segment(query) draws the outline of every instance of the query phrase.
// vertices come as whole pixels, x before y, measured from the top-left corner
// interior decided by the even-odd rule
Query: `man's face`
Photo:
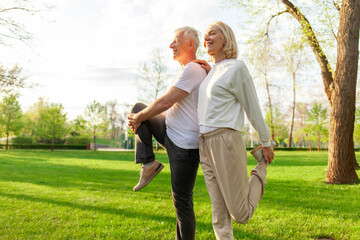
[[[183,32],[179,32],[181,33],[176,34],[173,41],[170,45],[169,47],[173,50],[173,59],[178,61],[180,62],[186,55],[189,51],[189,40],[186,39]]]

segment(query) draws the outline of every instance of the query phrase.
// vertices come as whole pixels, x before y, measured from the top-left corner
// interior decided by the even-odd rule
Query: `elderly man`
[[[155,156],[153,152],[152,135],[162,145],[166,148],[168,154],[171,172],[171,178],[173,201],[177,215],[177,235],[176,239],[195,239],[195,217],[193,207],[193,189],[199,164],[199,131],[197,111],[199,86],[207,74],[198,64],[192,62],[196,57],[196,53],[199,43],[198,31],[190,27],[183,27],[176,30],[174,39],[170,46],[173,51],[173,59],[179,62],[182,68],[181,72],[176,77],[167,93],[153,102],[148,106],[138,103],[133,107],[131,113],[128,117],[128,124],[136,134],[135,155],[136,163],[142,163],[140,175],[140,180],[133,190],[137,191],[145,187],[163,168],[163,164],[155,160]],[[166,115],[162,114],[166,110]]]

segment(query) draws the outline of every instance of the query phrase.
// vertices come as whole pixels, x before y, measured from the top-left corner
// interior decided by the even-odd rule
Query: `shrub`
[[[51,144],[10,144],[9,147],[9,149],[40,149],[44,150],[51,149]],[[87,149],[87,145],[85,144],[70,144],[66,145],[62,144],[55,144],[54,147],[54,149],[70,150],[73,149],[81,150],[85,150]],[[4,144],[0,144],[0,149],[5,149],[6,147],[6,145]]]
[[[69,138],[68,137],[67,142],[69,144],[86,144],[90,143],[90,137],[84,136],[73,136]]]
[[[19,136],[17,137],[16,137],[12,139],[11,138],[11,143],[14,144],[31,144],[35,143],[33,141],[33,137],[31,136]]]

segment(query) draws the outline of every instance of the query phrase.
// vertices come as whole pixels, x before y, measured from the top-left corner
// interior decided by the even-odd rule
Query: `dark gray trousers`
[[[165,119],[162,115],[158,115],[148,120],[143,122],[138,129],[136,136],[135,147],[135,163],[146,163],[154,161],[155,157],[153,150],[152,136],[162,145],[166,148],[169,159],[171,174],[172,196],[173,202],[177,216],[177,234],[176,239],[181,240],[191,240],[195,239],[195,228],[196,224],[193,206],[193,190],[199,164],[199,149],[182,149],[175,145],[167,136],[166,131]],[[133,106],[131,113],[137,113],[146,108],[146,104],[138,103]]]

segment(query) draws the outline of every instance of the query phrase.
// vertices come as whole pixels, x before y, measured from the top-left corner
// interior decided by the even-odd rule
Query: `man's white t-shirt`
[[[177,146],[184,149],[199,149],[199,127],[197,110],[198,104],[198,94],[200,85],[206,76],[205,70],[197,63],[188,63],[176,77],[171,86],[173,86],[190,93],[181,100],[174,104],[171,108],[166,111],[166,120],[167,134],[171,141]]]

